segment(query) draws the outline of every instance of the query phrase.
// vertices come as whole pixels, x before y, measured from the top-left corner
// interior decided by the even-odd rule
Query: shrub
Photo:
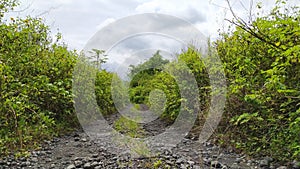
[[[216,43],[216,47],[219,55],[224,64],[229,90],[226,112],[220,131],[227,129],[225,135],[235,147],[251,154],[271,156],[276,159],[283,161],[291,159],[300,159],[299,149],[300,141],[299,133],[300,85],[300,74],[295,72],[300,72],[300,56],[299,21],[300,13],[299,8],[285,9],[280,6],[281,0],[268,16],[259,17],[250,25],[243,25],[237,24],[236,30],[231,33],[225,33]],[[232,123],[228,124],[229,120]]]

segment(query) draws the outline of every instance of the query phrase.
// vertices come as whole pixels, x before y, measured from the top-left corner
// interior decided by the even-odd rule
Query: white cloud
[[[194,1],[190,0],[182,1],[178,0],[166,1],[156,0],[152,0],[141,4],[136,7],[136,12],[139,13],[153,13],[151,12],[157,13],[161,13],[176,16],[181,18],[186,19],[190,22],[194,23],[196,22],[200,22],[204,21],[205,17],[204,17],[203,8],[205,9],[204,5],[207,6],[207,4],[200,1]]]
[[[188,21],[191,23],[207,36],[210,36],[214,38],[218,36],[218,28],[227,27],[228,23],[223,21],[225,17],[229,18],[233,17],[231,16],[227,6],[226,0],[152,0],[98,0],[91,0],[87,1],[77,0],[52,0],[48,1],[40,0],[20,0],[22,5],[15,10],[22,12],[12,13],[12,16],[19,15],[24,16],[28,15],[35,16],[40,16],[46,19],[48,25],[50,25],[53,32],[58,28],[63,35],[68,45],[79,50],[83,48],[82,44],[86,43],[99,29],[121,18],[135,14],[154,12],[155,13],[161,13],[179,17]],[[249,8],[251,0],[230,0],[235,12],[246,20],[249,13]],[[274,5],[274,1],[264,1],[263,4],[265,4],[263,10],[267,11]],[[288,3],[296,5],[299,4],[299,0],[289,0]],[[254,4],[259,1],[261,0],[254,0]]]
[[[116,19],[114,18],[109,18],[107,19],[98,25],[97,28],[98,30],[116,21]]]

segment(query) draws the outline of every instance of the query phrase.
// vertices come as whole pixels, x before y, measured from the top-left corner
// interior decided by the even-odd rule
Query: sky
[[[206,37],[209,37],[215,41],[218,37],[219,30],[226,30],[229,24],[224,18],[231,19],[232,16],[229,10],[226,0],[84,0],[20,0],[21,4],[12,12],[7,16],[19,16],[23,17],[27,15],[35,17],[42,17],[50,28],[53,35],[59,32],[63,34],[63,41],[67,44],[70,49],[76,49],[78,52],[85,48],[94,37],[103,35],[99,34],[104,28],[113,24],[124,18],[139,14],[151,13],[168,15],[180,18],[185,21],[198,30]],[[178,41],[153,34],[151,35],[137,36],[131,37],[121,43],[110,52],[116,56],[111,58],[108,64],[121,64],[126,62],[125,51],[133,50],[136,53],[142,54],[154,52],[153,50],[148,50],[144,48],[139,53],[136,49],[141,49],[142,46],[148,45],[148,48],[154,48],[165,45],[165,52],[171,55],[180,51],[174,49],[181,45]],[[106,36],[105,40],[114,39],[113,35],[126,30],[129,32],[136,28],[146,30],[157,29],[160,25],[162,30],[169,25],[175,25],[171,30],[175,31],[179,30],[173,20],[166,20],[163,22],[156,22],[155,28],[150,24],[146,24],[145,19],[138,22],[134,22],[135,27],[130,27],[126,22],[118,29],[114,27],[114,33]],[[234,12],[243,19],[248,20],[249,13],[251,5],[253,5],[252,13],[255,13],[255,5],[259,0],[244,0],[229,0]],[[266,13],[274,6],[275,0],[264,0],[262,11]],[[297,4],[298,0],[289,0],[289,4]],[[188,33],[189,29],[182,28],[181,32]],[[123,55],[123,59],[119,59],[118,53]],[[127,56],[127,62],[131,59]]]
[[[53,33],[57,32],[57,30],[62,33],[65,42],[73,49],[81,50],[93,35],[104,26],[117,20],[134,14],[151,13],[160,13],[175,16],[186,20],[191,23],[201,31],[204,35],[213,39],[216,39],[218,35],[218,29],[222,29],[226,24],[223,18],[231,18],[230,12],[228,10],[228,6],[225,0],[143,0],[61,0],[21,0],[21,4],[13,13],[13,15],[27,16],[25,15],[37,16],[45,18],[46,22],[51,28]],[[246,16],[248,12],[251,0],[229,0],[236,12],[241,16]],[[268,0],[264,2],[268,8],[273,4],[273,0]]]

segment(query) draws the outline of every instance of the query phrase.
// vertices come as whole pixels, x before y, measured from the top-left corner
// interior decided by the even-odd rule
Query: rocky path
[[[200,144],[200,143],[192,139],[184,138],[175,148],[162,150],[157,156],[133,158],[131,154],[127,151],[122,151],[114,150],[111,142],[105,141],[105,138],[101,140],[92,139],[84,131],[76,131],[74,133],[48,141],[44,141],[43,148],[37,151],[32,151],[30,157],[16,159],[12,157],[6,157],[0,161],[0,169],[13,168],[52,169],[80,169],[122,168],[179,168],[184,169],[188,168],[201,169],[217,168],[224,169],[228,168],[237,169],[270,169],[274,168],[283,169],[288,168],[284,166],[277,166],[273,164],[271,158],[264,158],[256,160],[247,159],[246,157],[240,154],[236,154],[231,151],[225,150],[208,142]],[[165,126],[160,122],[156,125],[152,125],[150,126],[157,126],[153,128],[145,126],[149,133],[155,134]],[[107,121],[109,121],[118,117],[112,117],[114,118]],[[106,137],[104,132],[103,137]]]

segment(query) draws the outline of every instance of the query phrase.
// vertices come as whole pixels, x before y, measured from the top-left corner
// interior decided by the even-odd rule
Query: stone
[[[214,160],[216,161],[211,161],[211,162],[210,166],[216,168],[221,168],[222,166],[222,164],[218,161]]]
[[[268,167],[270,163],[267,159],[264,159],[259,161],[259,166],[262,167]]]
[[[187,161],[188,164],[192,166],[193,165],[196,163],[193,161]]]
[[[202,168],[198,165],[196,165],[195,164],[194,169],[200,169]]]
[[[92,168],[91,163],[87,162],[89,163],[85,163],[83,167],[84,169],[88,169]]]
[[[38,163],[38,158],[34,157],[30,159],[32,160],[31,161],[36,163],[37,161]]]
[[[97,158],[98,156],[98,154],[94,153],[96,154],[92,154],[92,158]]]
[[[96,162],[94,162],[90,164],[92,165],[90,166],[94,167],[98,165],[100,163]]]
[[[233,163],[230,167],[232,169],[240,169],[239,165],[237,163]]]
[[[50,167],[51,168],[55,168],[57,166],[55,164],[51,164]]]
[[[21,163],[21,167],[30,166],[32,164],[28,161],[23,162]]]
[[[287,169],[287,167],[285,166],[281,166],[276,169]]]
[[[242,162],[243,159],[239,157],[240,158],[236,158],[235,161],[235,162],[239,163]]]
[[[182,164],[180,166],[181,169],[187,169],[186,165]]]
[[[273,158],[271,157],[265,157],[264,160],[266,160],[270,163],[271,162],[273,162]]]
[[[76,157],[75,156],[74,161],[79,161],[83,159],[82,157]]]
[[[177,165],[178,164],[180,164],[184,163],[184,159],[180,158],[176,160]]]
[[[220,168],[223,169],[227,169],[229,168],[225,165],[224,165]]]
[[[74,140],[76,142],[80,140],[80,138],[79,137],[75,137]]]
[[[80,167],[83,163],[82,161],[78,160],[77,159],[74,163],[76,167]]]
[[[48,163],[52,162],[52,159],[50,158],[46,158],[45,162],[46,161]]]
[[[70,165],[65,169],[75,169],[76,168],[74,164],[72,164]]]
[[[81,141],[83,142],[87,142],[87,139],[86,138],[82,138]]]

